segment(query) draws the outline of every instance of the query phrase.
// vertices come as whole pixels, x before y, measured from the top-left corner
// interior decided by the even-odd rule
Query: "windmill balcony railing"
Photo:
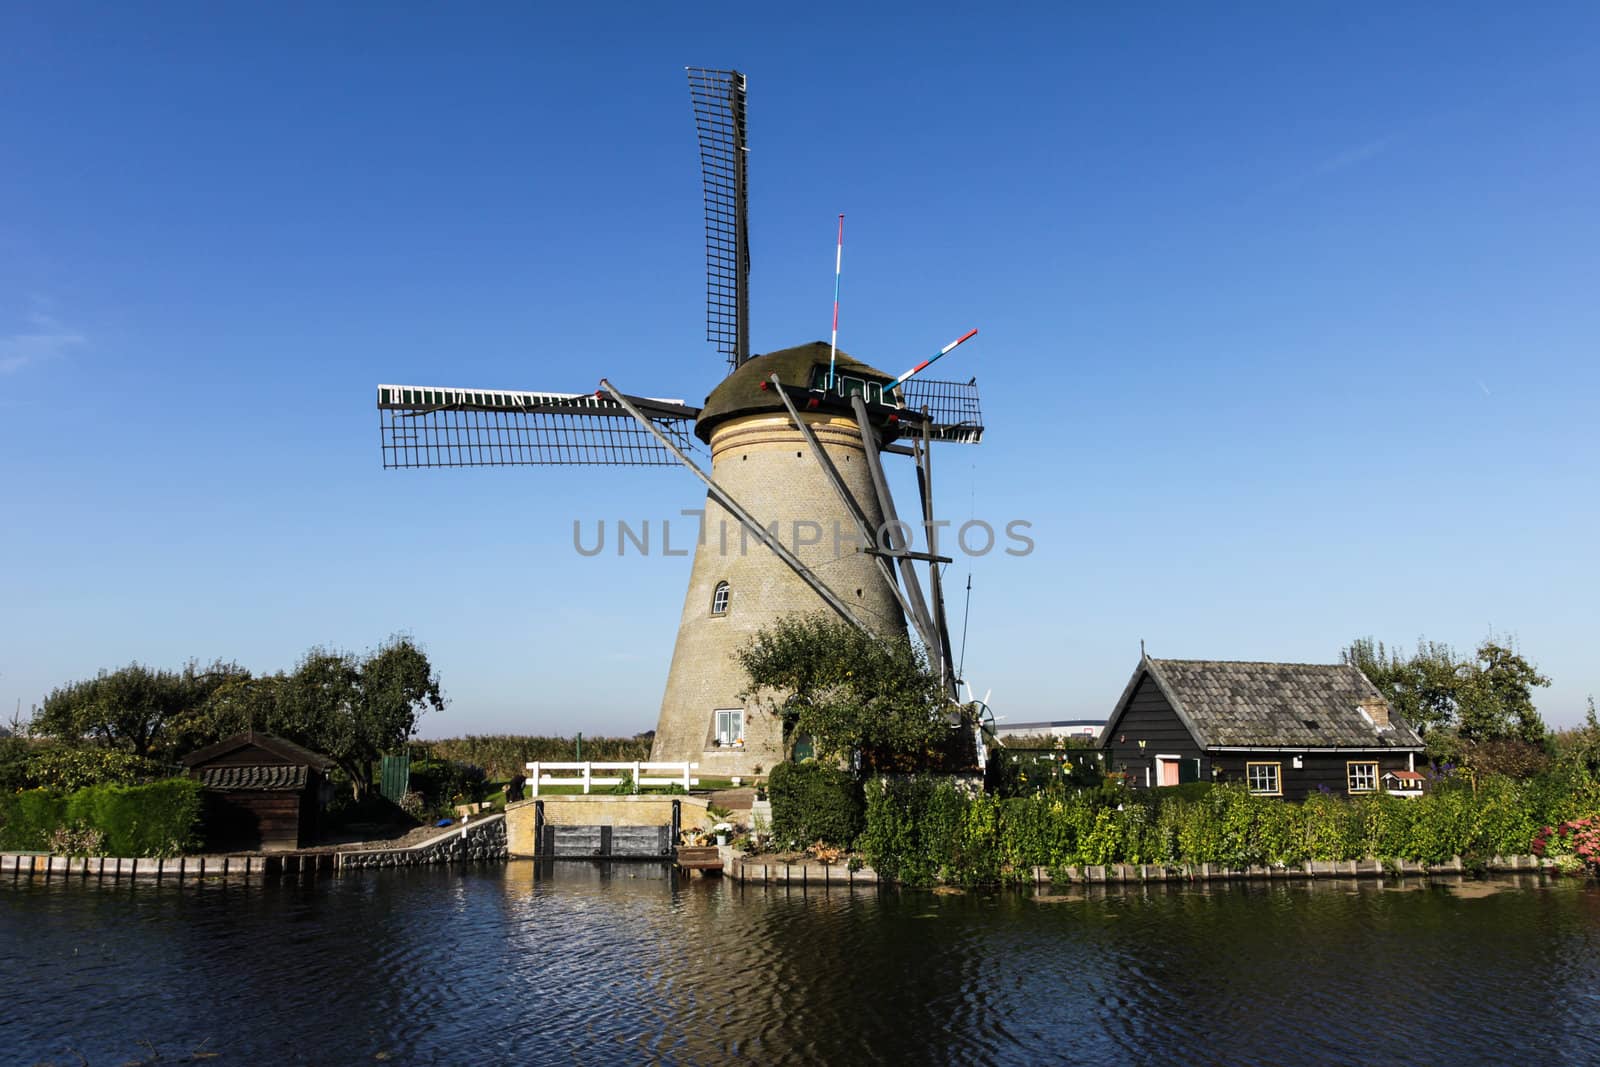
[[[635,794],[643,787],[680,786],[686,791],[700,782],[692,773],[698,769],[698,762],[549,762],[535,761],[526,763],[532,796],[538,797],[545,786],[566,787],[581,786],[583,794],[589,794],[594,787],[614,787],[630,781]]]

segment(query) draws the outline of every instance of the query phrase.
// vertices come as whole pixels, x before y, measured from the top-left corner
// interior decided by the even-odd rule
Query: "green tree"
[[[212,691],[205,703],[174,722],[172,727],[179,753],[186,753],[226,737],[252,729],[270,731],[278,716],[279,696],[288,677],[281,672],[269,675],[253,676],[247,673],[226,679]]]
[[[235,664],[219,661],[203,669],[193,660],[180,671],[155,670],[136,662],[115,671],[102,671],[94,678],[60,686],[48,695],[30,725],[30,733],[74,744],[87,740],[107,747],[125,749],[141,757],[174,756],[174,724],[197,717],[215,690],[229,680],[248,674]]]
[[[818,614],[789,616],[761,630],[736,655],[750,682],[745,698],[765,696],[769,707],[782,719],[786,757],[792,758],[795,744],[803,736],[810,736],[819,760],[832,761],[860,752],[866,765],[878,769],[900,768],[926,760],[950,732],[950,708],[936,674],[930,670],[925,655],[905,638],[874,636],[838,619]]]
[[[438,678],[424,652],[407,636],[398,636],[365,657],[323,648],[311,649],[292,673],[282,678],[270,692],[269,724],[272,731],[331,757],[350,779],[355,797],[365,797],[373,789],[373,761],[402,745],[415,731],[418,717],[429,709],[440,711],[446,706]],[[248,708],[269,693],[238,694]]]
[[[1561,731],[1553,736],[1552,741],[1557,763],[1562,766],[1574,770],[1593,781],[1600,782],[1600,719],[1597,715],[1595,700],[1592,696],[1588,698],[1585,724],[1580,727]]]
[[[1533,702],[1533,688],[1549,686],[1550,680],[1518,653],[1489,639],[1478,647],[1474,661],[1464,666],[1457,694],[1457,726],[1460,737],[1469,742],[1516,740],[1535,745],[1544,743],[1547,729]]]
[[[1480,644],[1472,658],[1461,658],[1446,644],[1419,640],[1416,653],[1405,657],[1369,637],[1356,640],[1341,654],[1345,662],[1356,665],[1392,703],[1401,717],[1418,729],[1427,742],[1430,758],[1495,769],[1495,773],[1508,773],[1508,768],[1535,768],[1541,764],[1540,752],[1518,750],[1519,745],[1542,750],[1547,730],[1533,703],[1533,689],[1551,684],[1524,656],[1490,637]]]
[[[1406,657],[1370,637],[1355,639],[1342,653],[1343,661],[1358,667],[1389,701],[1403,719],[1425,737],[1432,731],[1452,726],[1455,720],[1463,663],[1447,644],[1419,640],[1416,652]]]

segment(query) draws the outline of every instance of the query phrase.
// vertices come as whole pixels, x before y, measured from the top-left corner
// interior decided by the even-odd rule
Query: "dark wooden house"
[[[1373,684],[1355,666],[1158,659],[1143,657],[1099,737],[1107,771],[1126,773],[1135,789],[1201,781],[1243,782],[1252,793],[1298,799],[1323,789],[1341,795],[1358,795],[1383,790],[1385,773],[1405,771],[1410,782],[1424,745],[1414,729],[1399,718]]]
[[[181,760],[191,776],[202,782],[207,847],[218,850],[241,851],[294,849],[315,843],[319,816],[327,798],[327,773],[334,761],[281,737],[247,731],[196,751]]]

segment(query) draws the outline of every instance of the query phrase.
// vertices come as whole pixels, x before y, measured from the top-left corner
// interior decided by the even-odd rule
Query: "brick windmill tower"
[[[732,655],[761,627],[795,612],[830,611],[854,625],[883,635],[913,632],[955,697],[956,682],[943,606],[938,555],[913,547],[912,525],[899,520],[883,469],[883,454],[910,456],[916,464],[923,530],[933,528],[931,447],[934,442],[977,443],[983,432],[976,385],[915,377],[932,359],[899,376],[883,373],[821,341],[754,356],[749,351],[746,119],[746,80],[739,72],[690,68],[689,77],[701,152],[707,230],[708,332],[728,366],[702,406],[623,393],[604,378],[592,394],[388,385],[377,388],[385,468],[527,465],[684,466],[707,486],[705,509],[659,716],[652,759],[696,761],[711,775],[751,774],[784,758],[780,723],[771,714],[738,698],[745,680]],[[917,564],[926,566],[930,597],[924,597]]]

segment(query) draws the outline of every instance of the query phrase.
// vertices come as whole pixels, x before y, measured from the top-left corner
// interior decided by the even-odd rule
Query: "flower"
[[[1593,874],[1600,876],[1600,814],[1561,823],[1557,827],[1545,826],[1536,833],[1531,844],[1532,853],[1551,862],[1557,872],[1578,873],[1586,868]]]

